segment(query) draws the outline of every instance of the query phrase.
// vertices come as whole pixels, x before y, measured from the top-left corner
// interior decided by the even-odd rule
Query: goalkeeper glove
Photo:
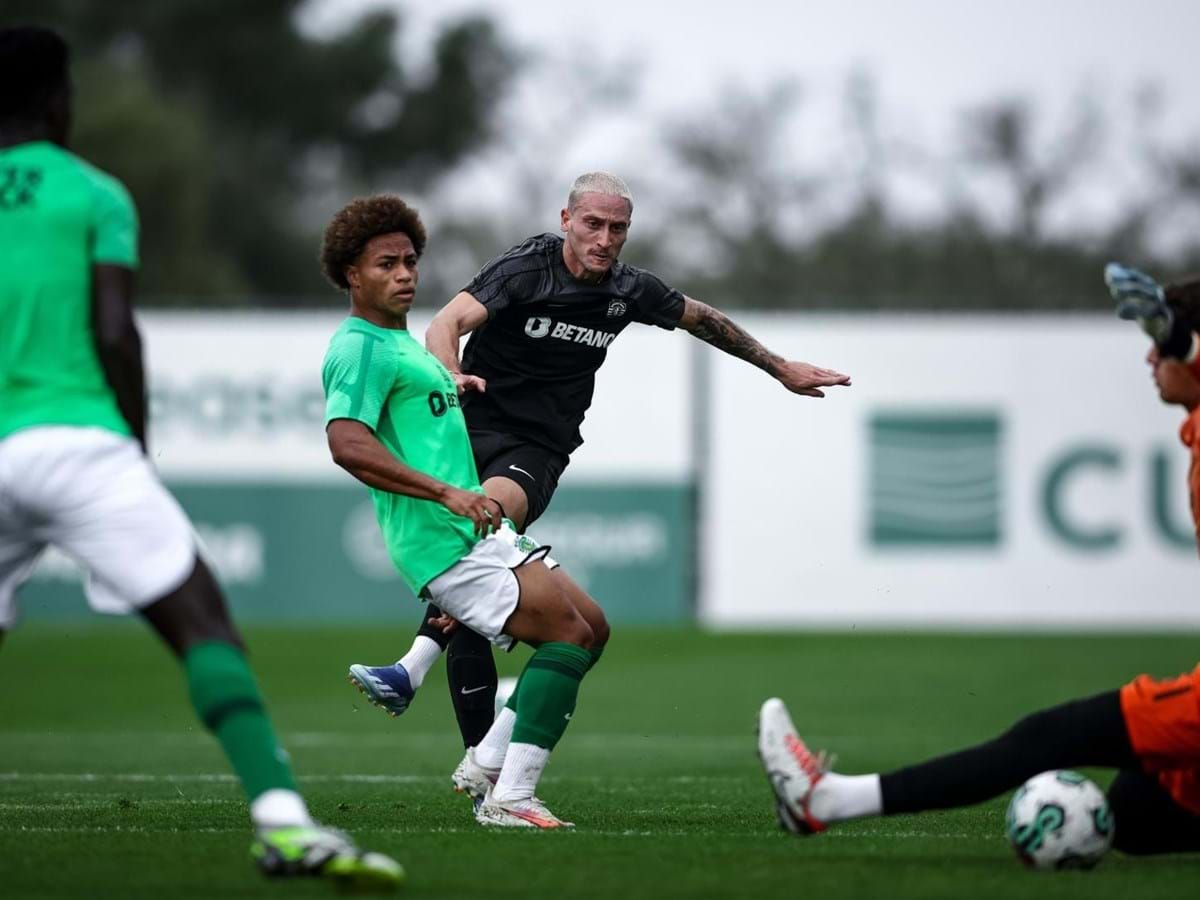
[[[1163,288],[1152,278],[1138,270],[1110,262],[1104,269],[1104,278],[1110,294],[1116,303],[1116,313],[1120,319],[1137,321],[1147,335],[1160,344],[1166,340],[1171,333],[1174,317],[1170,308],[1166,303]]]

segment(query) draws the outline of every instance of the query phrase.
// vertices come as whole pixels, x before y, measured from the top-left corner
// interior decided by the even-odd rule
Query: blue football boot
[[[401,664],[397,663],[392,665],[373,667],[356,664],[350,666],[347,679],[375,705],[381,708],[394,718],[401,715],[409,706],[415,695],[407,670]]]

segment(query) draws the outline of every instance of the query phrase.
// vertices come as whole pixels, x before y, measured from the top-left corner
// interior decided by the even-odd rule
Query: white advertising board
[[[1127,324],[1094,316],[783,318],[744,316],[747,328],[781,353],[851,373],[853,387],[831,389],[823,401],[794,397],[737,361],[715,355],[701,527],[702,622],[736,629],[768,626],[1137,628],[1200,627],[1200,566],[1186,498],[1188,453],[1177,438],[1184,411],[1161,405],[1144,360],[1148,342]]]
[[[321,365],[327,343],[343,313],[156,312],[141,315],[152,395],[150,443],[156,464],[168,478],[265,481],[316,480],[342,481],[346,478],[330,461],[324,439]],[[599,373],[593,405],[582,428],[585,444],[574,454],[563,483],[606,481],[683,483],[691,470],[691,433],[687,386],[689,337],[648,327],[630,326],[612,343],[610,358]],[[413,335],[422,340],[429,315],[414,315],[410,323]]]

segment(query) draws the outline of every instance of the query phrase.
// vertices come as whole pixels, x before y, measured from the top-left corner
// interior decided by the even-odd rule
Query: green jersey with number
[[[359,317],[348,317],[330,340],[323,367],[327,424],[336,419],[352,419],[364,423],[394,456],[410,467],[459,489],[482,492],[454,381],[444,366],[405,330],[380,328]],[[426,584],[465,557],[478,541],[471,519],[454,514],[439,502],[414,498],[371,488],[376,513],[391,559],[414,592],[419,593]]]
[[[119,181],[51,142],[31,142],[0,149],[0,439],[23,428],[44,425],[96,426],[127,435],[131,433],[102,371],[94,344],[91,322],[91,268],[96,264],[137,267],[137,216],[131,197]]]

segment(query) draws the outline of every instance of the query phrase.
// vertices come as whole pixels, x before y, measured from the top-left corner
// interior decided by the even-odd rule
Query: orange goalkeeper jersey
[[[1188,477],[1190,504],[1197,536],[1198,543],[1200,543],[1200,406],[1190,413],[1181,428],[1180,435],[1182,442],[1190,449],[1191,457]]]

